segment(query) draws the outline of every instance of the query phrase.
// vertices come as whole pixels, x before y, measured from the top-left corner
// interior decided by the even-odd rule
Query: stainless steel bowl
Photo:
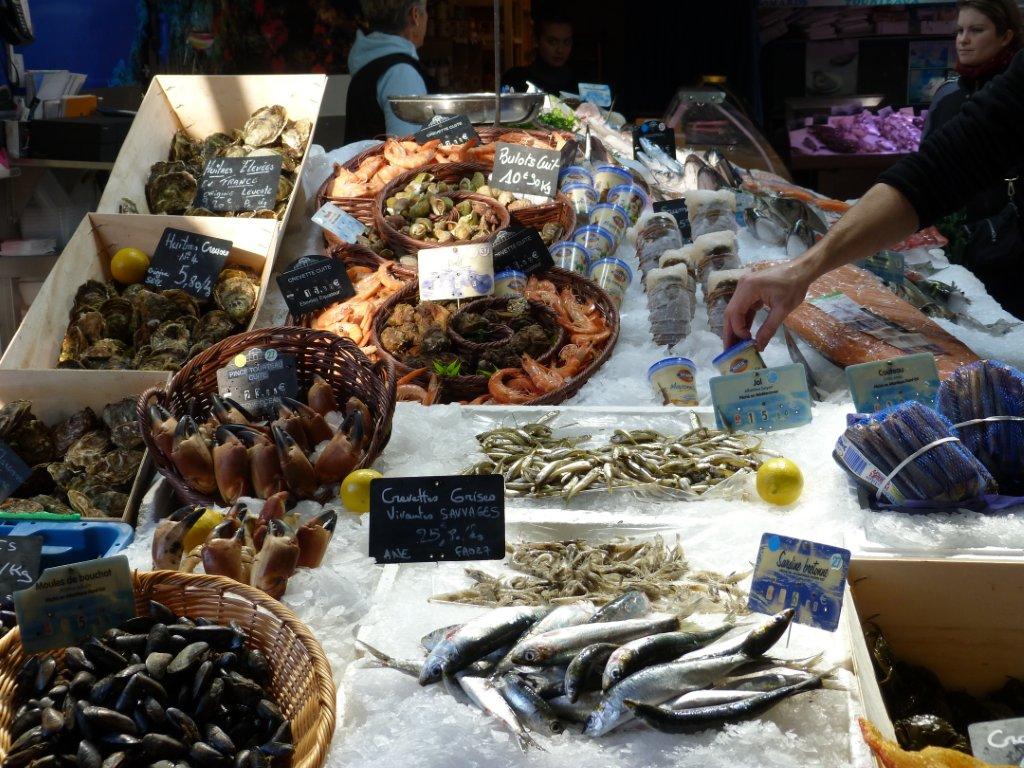
[[[430,94],[422,96],[396,96],[388,98],[397,117],[410,123],[427,124],[434,116],[466,115],[473,124],[494,123],[495,93],[474,93],[470,94]],[[530,121],[539,114],[544,100],[544,94],[501,94],[501,123],[518,123]]]

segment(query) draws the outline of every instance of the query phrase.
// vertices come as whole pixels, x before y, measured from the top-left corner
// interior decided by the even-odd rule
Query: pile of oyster
[[[143,456],[144,445],[137,424],[134,397],[104,406],[100,417],[88,406],[51,428],[31,413],[32,403],[25,400],[12,401],[0,409],[0,437],[32,470],[31,476],[15,491],[20,498],[9,498],[0,505],[0,509],[33,512],[78,513],[86,517],[121,517],[129,500],[129,493]]]
[[[307,120],[290,121],[283,106],[276,105],[261,108],[252,114],[241,130],[235,130],[230,134],[219,132],[200,140],[193,138],[184,130],[179,130],[173,138],[167,162],[157,162],[152,167],[145,187],[146,199],[150,213],[159,214],[282,219],[290,196],[297,179],[297,170],[301,162],[312,131],[312,123]],[[206,162],[213,157],[254,157],[280,155],[284,160],[278,187],[277,204],[274,209],[237,212],[216,212],[193,206]],[[139,212],[133,200],[125,199],[122,203],[122,212]]]
[[[190,358],[212,345],[242,330],[248,325],[256,306],[260,278],[254,271],[245,267],[232,265],[222,270],[213,291],[214,308],[204,309],[193,296],[179,289],[157,291],[140,284],[131,285],[119,292],[116,284],[90,280],[78,288],[70,314],[70,323],[61,347],[58,368],[176,371]]]

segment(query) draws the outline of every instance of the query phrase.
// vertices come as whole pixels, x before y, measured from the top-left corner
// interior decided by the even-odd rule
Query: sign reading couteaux
[[[196,198],[196,206],[213,211],[226,212],[274,210],[277,202],[283,157],[275,153],[264,156],[231,158],[227,157],[210,158],[204,167]]]
[[[439,140],[441,145],[462,144],[472,139],[480,139],[468,118],[464,115],[446,116],[437,115],[429,123],[413,135],[413,139],[419,144],[424,144],[433,140]]]
[[[477,560],[502,559],[505,555],[504,482],[501,475],[377,478],[371,482],[369,530],[369,554],[379,563],[432,562],[442,560]]]
[[[320,256],[305,256],[295,261],[290,268],[276,278],[280,290],[293,317],[298,317],[321,309],[347,299],[355,295],[355,290],[348,277],[345,265],[340,259]]]
[[[471,243],[463,245],[419,250],[417,258],[418,281],[421,300],[443,300],[482,297],[492,293],[494,286],[494,270],[491,243]]]
[[[552,199],[558,190],[558,176],[561,165],[561,151],[551,150],[499,142],[495,146],[495,155],[494,164],[490,179],[490,186],[504,191]]]
[[[0,537],[0,594],[8,594],[32,586],[39,574],[43,539],[41,535]]]
[[[135,615],[135,604],[131,574],[127,557],[121,555],[46,569],[31,587],[14,592],[14,601],[23,649],[28,654],[69,646],[86,637],[99,634],[126,621]]]
[[[231,241],[173,228],[166,228],[154,253],[144,281],[146,285],[161,290],[180,289],[201,300],[208,299],[232,247]]]
[[[31,468],[4,442],[0,440],[0,501],[7,499],[32,473]]]
[[[747,430],[770,431],[804,425],[812,421],[811,400],[804,365],[791,364],[783,366],[759,369],[710,379],[710,386],[718,428],[732,430]]]
[[[894,405],[913,400],[931,407],[935,406],[940,383],[935,357],[931,352],[917,354],[849,366],[845,370],[848,384],[856,410],[860,413],[873,413]]]
[[[830,631],[837,630],[843,600],[844,588],[850,560],[849,550],[805,540],[765,532],[761,540],[748,599],[748,609],[771,615],[787,608],[795,609],[794,621]]]
[[[549,250],[535,229],[513,225],[497,233],[492,244],[493,260],[493,269],[497,272],[512,269],[528,274],[555,266]]]
[[[295,360],[292,355],[279,353],[277,349],[253,347],[235,356],[229,364],[217,371],[217,382],[219,394],[232,399],[258,418],[275,416],[280,397],[297,397],[298,385]]]

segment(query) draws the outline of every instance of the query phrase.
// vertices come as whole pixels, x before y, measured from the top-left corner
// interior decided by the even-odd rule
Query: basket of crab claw
[[[397,399],[425,404],[458,402],[470,404],[556,405],[572,397],[609,357],[619,335],[619,315],[610,297],[594,284],[570,272],[555,268],[528,280],[524,296],[482,299],[460,307],[454,302],[420,301],[417,284],[411,283],[390,297],[373,319],[372,340],[381,358],[392,358],[398,375]]]

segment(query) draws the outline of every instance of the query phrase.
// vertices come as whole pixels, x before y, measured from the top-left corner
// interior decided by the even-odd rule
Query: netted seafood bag
[[[1024,495],[1024,373],[1002,362],[991,360],[984,360],[962,366],[940,385],[938,405],[939,411],[953,423],[963,444],[993,475],[1004,494]]]
[[[734,232],[739,228],[735,217],[736,205],[736,197],[733,192],[726,190],[711,191],[707,190],[694,190],[684,194],[691,227],[691,236],[695,239],[704,234],[723,231]]]
[[[708,320],[711,331],[720,337],[723,335],[725,311],[736,289],[739,279],[750,270],[744,269],[727,269],[712,272],[708,280],[708,288],[705,298]]]
[[[996,482],[987,469],[959,440],[951,422],[939,413],[916,401],[908,401],[874,414],[851,416],[849,426],[838,441],[833,455],[858,481],[875,490],[878,500],[900,503],[906,501],[949,503],[973,500],[997,490]]]
[[[646,275],[650,270],[658,267],[661,256],[669,250],[682,248],[683,242],[676,220],[671,214],[663,213],[644,214],[638,225],[638,231],[636,239],[636,252],[642,273]]]
[[[709,294],[709,279],[712,272],[731,269],[736,269],[741,266],[736,238],[734,232],[716,232],[710,234],[702,235],[695,240],[690,256],[696,280],[701,284],[705,297]]]
[[[661,345],[672,346],[688,336],[691,328],[691,294],[689,288],[693,281],[683,263],[675,266],[652,270],[647,276],[646,283],[651,334],[656,344]]]

